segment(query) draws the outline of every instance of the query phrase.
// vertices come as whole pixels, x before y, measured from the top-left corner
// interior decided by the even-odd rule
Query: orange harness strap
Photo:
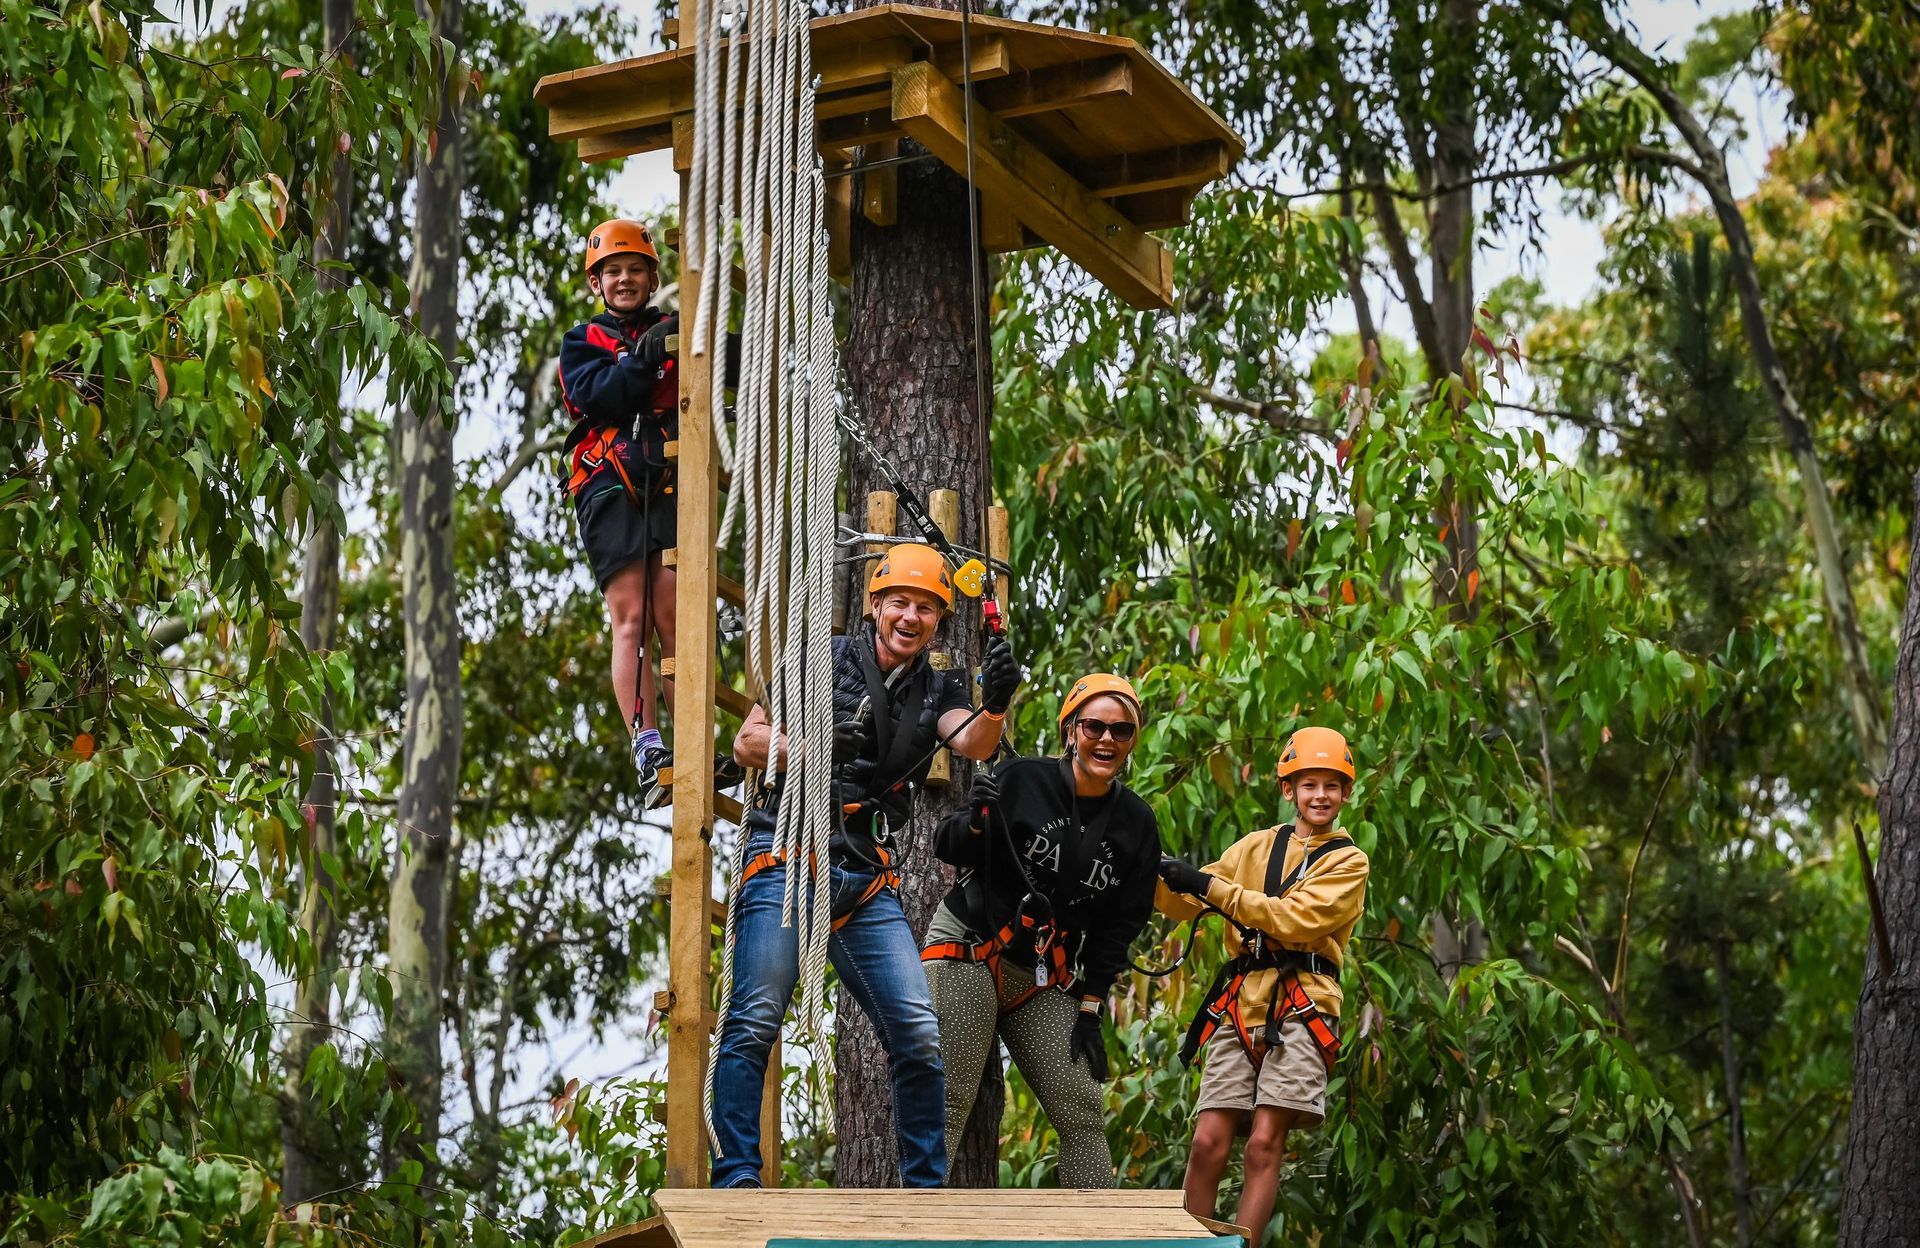
[[[1341,1042],[1325,1017],[1314,1004],[1294,973],[1288,972],[1281,977],[1277,998],[1270,1006],[1274,1023],[1268,1030],[1270,1035],[1278,1033],[1278,1023],[1288,1018],[1298,1018],[1307,1029],[1329,1073],[1333,1070],[1341,1048]],[[1203,1006],[1204,1025],[1195,1028],[1196,1040],[1191,1040],[1195,1053],[1202,1049],[1222,1022],[1230,1022],[1248,1059],[1258,1072],[1268,1051],[1268,1045],[1255,1043],[1241,1013],[1239,995],[1247,973],[1238,973]]]
[[[997,998],[1003,992],[1002,963],[1004,952],[1015,938],[1014,926],[1009,922],[995,935],[979,942],[945,941],[924,947],[921,954],[922,962],[946,960],[985,964],[994,980]],[[1049,924],[1044,936],[1034,941],[1037,960],[1035,983],[999,1010],[999,1016],[1004,1017],[1018,1010],[1047,986],[1055,985],[1070,993],[1074,982],[1064,945]],[[1039,925],[1022,915],[1023,927],[1038,931]]]
[[[891,856],[885,848],[876,846],[882,862],[888,869],[876,874],[846,914],[832,920],[832,931],[840,931],[859,909],[888,887],[898,888],[900,875],[891,866]],[[750,859],[744,868],[739,883],[740,887],[762,870],[784,866],[785,857],[767,850]]]

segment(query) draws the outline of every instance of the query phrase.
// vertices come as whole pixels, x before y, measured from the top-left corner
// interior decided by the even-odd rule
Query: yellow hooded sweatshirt
[[[1282,898],[1263,894],[1273,845],[1288,825],[1280,825],[1243,836],[1216,861],[1201,868],[1214,878],[1205,900],[1242,926],[1255,929],[1283,947],[1314,953],[1338,961],[1363,910],[1370,860],[1357,846],[1337,850],[1325,857]],[[1264,1026],[1280,973],[1274,969],[1248,975],[1239,994],[1240,1011],[1250,1032]],[[1343,993],[1338,978],[1302,972],[1298,980],[1317,1008],[1330,1018],[1339,1016]],[[1156,891],[1156,907],[1172,918],[1185,920],[1202,912],[1201,899],[1172,891],[1162,882]],[[1337,828],[1305,840],[1290,834],[1283,867],[1290,874],[1308,852],[1345,831]],[[1228,956],[1239,956],[1245,944],[1236,928],[1227,929]]]

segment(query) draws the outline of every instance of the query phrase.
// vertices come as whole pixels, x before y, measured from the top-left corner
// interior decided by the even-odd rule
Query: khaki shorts
[[[1296,1128],[1314,1128],[1324,1120],[1328,1070],[1308,1028],[1297,1019],[1287,1019],[1280,1028],[1279,1044],[1269,1050],[1258,1071],[1248,1058],[1233,1027],[1224,1024],[1217,1029],[1204,1048],[1204,1063],[1197,1110],[1222,1109],[1250,1112],[1258,1106],[1276,1106],[1297,1112]]]

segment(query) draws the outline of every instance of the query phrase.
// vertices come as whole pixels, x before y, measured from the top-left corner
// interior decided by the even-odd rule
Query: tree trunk
[[[898,165],[897,225],[876,228],[855,212],[852,233],[851,331],[846,346],[847,368],[858,414],[876,448],[903,474],[904,483],[924,497],[929,488],[953,488],[961,495],[961,542],[978,546],[988,494],[986,450],[976,396],[976,357],[967,192],[964,180],[936,162]],[[836,1097],[837,1181],[843,1187],[896,1186],[899,1181],[887,1062],[873,1027],[844,990],[839,999]],[[923,933],[952,875],[932,854],[932,830],[970,779],[970,768],[956,758],[953,789],[924,789],[914,817],[901,837],[901,902],[916,933]],[[950,1164],[950,1186],[992,1186],[997,1179],[997,1135],[1004,1094],[998,1061],[991,1061],[965,1144]],[[963,671],[977,664],[979,617],[964,601],[934,646]],[[867,491],[891,488],[857,452],[848,465],[854,513],[862,515]],[[920,150],[908,141],[902,153]]]
[[[322,697],[313,743],[316,767],[302,806],[308,827],[307,868],[299,925],[313,952],[314,964],[296,984],[284,1060],[285,1078],[280,1102],[282,1157],[281,1200],[290,1206],[346,1183],[345,1151],[339,1124],[312,1104],[303,1089],[304,1072],[314,1050],[330,1038],[330,986],[338,958],[339,930],[334,883],[323,861],[337,852],[338,747],[331,699]],[[310,655],[332,651],[337,633],[340,592],[340,536],[327,507],[314,506],[303,574],[301,640]],[[353,166],[344,154],[336,154],[314,212],[313,257],[321,289],[339,289],[344,280],[325,266],[348,251],[353,230]],[[352,36],[355,0],[324,0],[323,47],[341,50],[341,73],[352,73]],[[336,471],[323,478],[328,493],[337,500],[342,482]]]
[[[1892,737],[1886,780],[1879,793],[1881,832],[1880,862],[1875,878],[1894,957],[1888,966],[1871,939],[1856,1019],[1853,1100],[1849,1121],[1839,1240],[1843,1248],[1913,1248],[1920,1243],[1920,1078],[1920,967],[1915,958],[1915,934],[1920,925],[1920,481],[1917,477],[1907,598],[1895,680]]]
[[[447,954],[444,916],[447,862],[461,750],[460,629],[454,561],[455,516],[454,421],[446,414],[409,400],[399,414],[398,442],[407,705],[402,740],[402,780],[397,802],[398,850],[389,903],[389,960],[395,988],[387,1048],[418,1118],[414,1131],[387,1147],[388,1170],[418,1156],[432,1175],[442,1106],[441,1002]],[[417,329],[439,346],[451,370],[456,360],[462,176],[456,78],[464,70],[450,63],[435,144],[422,154],[415,185],[416,223],[410,283]],[[438,0],[437,33],[459,49],[461,0]],[[433,18],[431,0],[415,0],[422,18]]]
[[[1723,1076],[1728,1109],[1729,1166],[1739,1248],[1751,1248],[1753,1237],[1751,1186],[1747,1159],[1740,1071],[1733,1022],[1731,987],[1731,959],[1727,939],[1717,939],[1714,945],[1719,1006]]]

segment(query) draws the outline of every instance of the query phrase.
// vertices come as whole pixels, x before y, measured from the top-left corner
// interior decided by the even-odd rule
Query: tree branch
[[[1189,390],[1193,396],[1211,406],[1260,420],[1276,431],[1290,435],[1309,435],[1333,440],[1337,434],[1324,423],[1302,417],[1290,404],[1250,399],[1224,393],[1196,385]]]
[[[565,444],[565,435],[557,435],[541,440],[524,440],[514,457],[488,487],[487,495],[490,500],[498,500],[510,485],[540,456],[559,450]]]

